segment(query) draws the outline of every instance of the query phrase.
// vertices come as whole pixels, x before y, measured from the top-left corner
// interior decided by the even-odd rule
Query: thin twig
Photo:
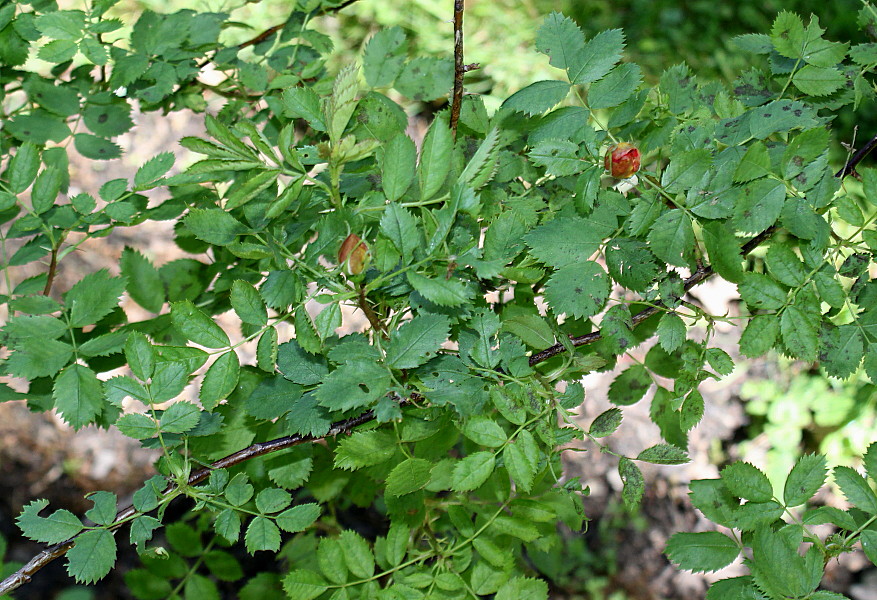
[[[196,485],[208,477],[211,471],[236,465],[256,457],[272,453],[306,443],[317,441],[345,433],[350,433],[354,428],[375,418],[373,411],[369,410],[357,416],[334,423],[324,436],[302,435],[298,434],[254,444],[191,473],[186,481],[188,486]],[[26,564],[0,583],[0,596],[7,594],[30,581],[32,576],[49,563],[67,553],[80,535],[47,548],[34,557]],[[138,512],[130,505],[118,512],[111,529],[117,529]],[[400,399],[400,408],[410,404],[419,398],[415,395],[408,399]],[[162,492],[166,496],[178,490],[178,486],[171,484]]]
[[[712,267],[700,265],[684,282],[684,288],[686,292],[713,275],[714,271]],[[772,235],[777,229],[772,226],[743,245],[740,250],[741,258],[747,255]],[[563,344],[558,343],[530,357],[529,364],[533,366],[563,352],[565,348]],[[650,317],[660,312],[664,306],[660,302],[646,308],[632,317],[632,323],[635,327]],[[598,331],[570,338],[573,348],[593,343],[602,339],[602,334]]]
[[[57,268],[58,247],[53,247],[51,253],[49,268],[47,274],[47,280],[42,295],[47,296],[50,294]]]
[[[454,77],[450,121],[450,126],[454,137],[456,137],[457,126],[460,115],[463,96],[463,77],[466,69],[463,60],[463,22],[464,0],[454,0],[454,17],[453,21],[454,37]]]
[[[856,167],[877,145],[877,135],[870,140],[858,151],[848,161],[842,169],[836,173],[836,177],[841,178],[854,173]]]
[[[286,26],[287,21],[272,26],[268,28],[252,38],[237,45],[237,49],[240,50],[260,43],[268,39],[277,32],[282,30]],[[354,3],[359,0],[347,0],[340,5],[332,7],[325,7],[320,10],[318,14],[330,14],[341,10]],[[199,69],[211,61],[207,59],[197,64]]]
[[[359,285],[358,306],[362,310],[373,329],[385,338],[389,338],[387,331],[386,325],[378,316],[371,307],[368,302],[365,292],[365,285]]]

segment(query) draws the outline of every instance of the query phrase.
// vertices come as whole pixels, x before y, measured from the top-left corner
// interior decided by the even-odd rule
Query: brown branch
[[[50,293],[56,273],[57,265],[58,247],[53,247],[51,253],[51,257],[48,271],[46,284],[43,291],[43,296],[48,296]]]
[[[260,43],[266,40],[276,33],[282,30],[286,25],[288,21],[274,25],[268,28],[252,38],[237,45],[237,49],[240,50]],[[354,3],[359,0],[347,0],[340,5],[332,7],[325,7],[317,14],[330,14],[341,10]],[[210,62],[209,58],[204,60],[198,64],[198,68],[200,69]]]
[[[354,428],[375,418],[374,412],[370,410],[357,416],[334,423],[324,436],[302,435],[298,434],[254,444],[191,473],[187,480],[187,486],[195,485],[206,479],[212,470],[231,467],[251,459],[306,443],[321,440],[344,433],[350,433]],[[0,597],[29,582],[34,574],[52,561],[65,555],[72,547],[79,535],[65,541],[54,545],[42,551],[23,566],[0,583]],[[125,521],[138,513],[130,504],[119,511],[110,529],[114,530],[124,525]],[[406,406],[419,399],[418,395],[412,394],[411,398],[399,400],[400,407]],[[164,497],[180,489],[176,484],[170,484],[163,492]]]
[[[452,99],[450,121],[450,126],[454,137],[456,137],[457,126],[460,116],[463,94],[463,77],[466,69],[463,60],[463,22],[464,0],[454,0],[454,17],[453,21],[454,37],[454,78]]]
[[[374,311],[369,304],[365,294],[365,285],[359,285],[358,306],[362,310],[373,329],[378,333],[380,333],[385,339],[389,338],[387,331],[386,325],[378,316]]]
[[[858,151],[852,156],[841,170],[836,173],[836,177],[842,178],[855,172],[855,168],[877,145],[877,136],[874,136]]]
[[[685,292],[713,275],[714,271],[710,265],[704,266],[700,265],[684,282]],[[529,364],[533,366],[565,351],[564,344],[558,343],[530,357]],[[771,236],[775,231],[776,227],[771,227],[753,238],[741,247],[741,256],[745,256]],[[662,311],[664,307],[660,302],[643,310],[632,317],[632,325],[635,327],[652,316]],[[598,331],[570,338],[573,348],[597,342],[602,338],[602,334]]]

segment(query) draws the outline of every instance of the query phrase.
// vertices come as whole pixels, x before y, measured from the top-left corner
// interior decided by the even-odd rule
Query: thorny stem
[[[450,121],[450,126],[453,136],[456,137],[457,125],[459,120],[463,95],[463,77],[466,69],[463,60],[463,22],[464,0],[454,0],[454,17],[453,21],[454,39],[454,79],[451,110]]]

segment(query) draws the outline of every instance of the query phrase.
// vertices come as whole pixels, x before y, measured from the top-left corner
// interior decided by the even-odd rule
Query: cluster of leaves
[[[824,565],[842,553],[852,551],[857,541],[871,562],[877,564],[877,496],[871,486],[877,479],[877,443],[872,443],[864,457],[867,479],[850,467],[838,466],[833,469],[833,479],[852,507],[847,512],[827,505],[808,509],[798,519],[790,510],[808,502],[825,483],[828,475],[825,456],[812,454],[801,456],[787,476],[780,498],[764,473],[749,463],[738,461],[724,468],[719,479],[692,481],[691,502],[712,521],[731,530],[731,536],[717,531],[673,534],[667,545],[667,555],[683,568],[698,572],[719,570],[735,560],[747,549],[746,563],[752,575],[721,580],[710,588],[707,598],[804,598],[822,600],[845,598],[842,594],[817,590],[823,576]],[[823,540],[812,531],[813,526],[832,524],[837,530]],[[784,513],[793,516],[791,523],[782,520]],[[802,557],[799,550],[803,543],[806,549]]]
[[[0,184],[4,247],[19,246],[5,262],[9,319],[1,335],[10,352],[2,372],[29,382],[26,393],[0,386],[0,400],[26,399],[34,410],[55,409],[72,427],[111,426],[161,453],[157,475],[134,495],[133,507],[118,509],[114,494],[96,492],[88,526],[63,509],[41,518],[46,501],[29,503],[18,521],[26,536],[67,549],[69,573],[91,583],[111,570],[117,550],[113,530],[126,523],[147,569],[129,573],[131,590],[144,599],[168,593],[145,574],[162,572],[190,597],[216,597],[211,581],[178,559],[204,554],[243,538],[245,550],[279,552],[289,559],[282,579],[265,576],[252,594],[285,593],[292,598],[547,598],[547,586],[523,558],[557,547],[559,522],[576,531],[584,521],[579,480],[562,481],[561,451],[577,440],[618,456],[625,503],[635,507],[644,492],[638,461],[673,465],[687,461],[687,436],[705,411],[698,384],[733,371],[731,355],[710,345],[718,316],[686,298],[685,291],[714,273],[737,284],[749,317],[739,345],[744,355],[759,357],[773,348],[843,378],[860,369],[877,378],[877,284],[871,279],[877,171],[862,169],[862,183],[844,188],[829,166],[830,123],[836,111],[870,102],[877,45],[827,42],[817,21],[782,13],[769,34],[737,37],[739,47],[767,56],[769,67],[745,72],[731,89],[695,78],[683,64],[665,71],[657,88],[644,88],[639,66],[622,61],[625,35],[614,29],[587,39],[573,21],[553,12],[538,31],[536,46],[566,78],[536,82],[509,97],[492,116],[478,96],[465,97],[458,120],[439,112],[419,147],[407,134],[407,114],[388,94],[422,102],[446,96],[454,77],[451,61],[409,56],[401,29],[382,30],[367,43],[361,63],[331,75],[323,67],[331,46],[310,20],[334,3],[298,2],[285,25],[238,48],[218,42],[227,14],[186,12],[141,15],[128,39],[112,37],[122,23],[105,17],[112,0],[63,11],[51,2],[11,3],[0,9],[0,76],[8,125],[0,134],[6,165]],[[111,180],[97,194],[68,194],[67,142],[88,159],[117,157],[114,137],[130,129],[132,102],[144,110],[203,110],[205,92],[228,100],[218,115],[205,117],[208,138],[186,137],[180,144],[204,158],[172,176],[173,154],[160,153],[128,179]],[[118,277],[104,270],[87,275],[58,298],[51,295],[57,263],[86,240],[149,220],[174,220],[175,244],[195,256],[157,266],[134,247],[123,250]],[[621,427],[623,408],[651,393],[651,415],[665,441],[627,458],[602,441]],[[584,397],[581,375],[615,366],[633,348],[656,336],[657,343],[618,375],[608,394],[614,406],[583,427],[574,416]],[[637,141],[646,165],[625,195],[603,172],[602,151],[617,140]],[[741,511],[768,509],[753,516],[758,546],[787,544],[774,507],[742,505]],[[168,504],[182,495],[193,499],[199,516],[191,525],[170,525],[159,538]],[[369,506],[384,520],[370,535],[347,528],[345,514]],[[684,567],[705,568],[688,560],[704,544],[701,538],[676,537],[670,552]],[[369,321],[365,330],[345,334],[342,307],[356,307]],[[49,79],[23,67],[30,52],[55,65]],[[214,87],[197,79],[207,62],[231,76]],[[784,583],[754,575],[754,582],[769,598],[787,593]],[[47,272],[15,281],[17,267],[49,258]],[[130,321],[118,299],[124,294],[153,316]],[[759,478],[754,498],[742,483],[725,494],[767,504]],[[235,340],[214,319],[232,310],[241,323]],[[356,269],[340,250],[349,239],[364,245]],[[752,532],[749,520],[713,512],[710,519]],[[240,347],[253,340],[255,364],[242,364]],[[768,249],[744,267],[743,255],[760,244]],[[866,28],[877,21],[871,5],[860,14]],[[151,204],[142,192],[155,188],[165,191]],[[100,377],[124,365],[130,374]],[[295,338],[280,340],[291,323]]]

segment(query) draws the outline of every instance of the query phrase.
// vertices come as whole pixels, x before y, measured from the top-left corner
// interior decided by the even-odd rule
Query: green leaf
[[[553,345],[555,341],[554,334],[550,327],[542,317],[534,314],[519,314],[503,319],[502,326],[503,331],[513,334],[519,338],[528,345],[537,350],[541,350]]]
[[[524,241],[531,249],[531,254],[540,261],[555,268],[559,268],[582,262],[596,252],[602,241],[600,236],[586,220],[576,216],[562,216],[554,219],[533,229],[524,236]]]
[[[687,214],[680,209],[672,209],[658,218],[652,226],[648,236],[649,246],[654,255],[668,264],[675,266],[687,266],[694,246],[694,234],[690,218]]]
[[[532,116],[541,114],[552,108],[564,100],[569,92],[570,85],[565,82],[549,80],[535,82],[514,93],[502,103],[502,108],[506,108]]]
[[[818,342],[817,333],[811,322],[797,306],[789,306],[784,310],[780,320],[780,328],[784,345],[791,355],[802,360],[813,361],[817,359],[817,348]]]
[[[802,263],[790,246],[782,243],[774,243],[768,250],[765,260],[768,269],[775,279],[785,285],[792,287],[802,286],[806,280],[808,275],[807,271]]]
[[[84,277],[72,287],[65,295],[65,302],[70,311],[70,325],[74,327],[82,327],[93,324],[117,307],[119,298],[123,293],[125,286],[125,279],[118,277],[111,277],[105,268]]]
[[[528,430],[523,429],[507,444],[503,452],[503,461],[507,470],[517,486],[529,493],[532,488],[539,464],[540,454],[537,443],[533,435]]]
[[[661,183],[667,193],[676,193],[688,190],[701,183],[704,177],[710,170],[712,163],[711,154],[709,150],[703,148],[675,154],[670,163],[662,174]]]
[[[341,366],[330,373],[314,393],[319,404],[331,410],[347,410],[371,405],[386,394],[391,382],[390,372],[380,365],[371,362],[361,361],[352,361]]]
[[[860,535],[860,540],[862,548],[866,556],[871,562],[873,564],[877,564],[877,532],[870,530],[863,530]]]
[[[115,563],[116,559],[116,543],[112,532],[106,529],[87,531],[78,536],[73,547],[67,553],[67,572],[79,583],[93,583],[107,575]]]
[[[328,374],[328,367],[325,360],[321,357],[316,357],[302,349],[296,340],[291,340],[279,346],[278,350],[277,367],[283,376],[291,381],[304,385],[312,385],[322,382]]]
[[[495,173],[500,140],[498,128],[494,127],[488,133],[461,173],[457,182],[458,186],[467,186],[472,189],[478,189],[487,183]]]
[[[101,413],[104,398],[102,384],[94,372],[89,368],[79,364],[72,364],[63,370],[55,381],[53,392],[55,407],[66,422],[76,429],[80,428],[91,423]]]
[[[780,328],[778,319],[773,315],[759,315],[754,317],[750,320],[740,338],[740,351],[746,356],[753,358],[763,355],[774,346]]]
[[[222,348],[231,345],[227,333],[206,314],[190,301],[186,300],[178,302],[171,303],[171,319],[176,329],[184,336],[197,344],[210,348]]]
[[[599,80],[606,76],[621,58],[625,44],[624,33],[619,29],[613,29],[598,33],[579,50],[573,53],[566,66],[570,81],[576,85],[585,85]]]
[[[525,598],[528,600],[548,600],[548,585],[543,579],[529,578],[521,576],[517,576],[508,580],[500,587],[495,596],[495,600],[517,600]]]
[[[294,506],[277,515],[276,520],[278,526],[285,531],[292,533],[297,533],[303,531],[312,525],[321,514],[321,510],[319,505],[315,503],[306,503]]]
[[[419,366],[433,357],[441,346],[448,338],[450,327],[450,322],[447,316],[427,314],[418,316],[406,322],[398,329],[391,333],[386,352],[386,364],[397,369],[409,369]]]
[[[380,162],[382,187],[388,200],[392,202],[401,198],[410,186],[415,174],[416,151],[414,143],[405,133],[397,135],[384,145],[384,149]]]
[[[820,332],[819,345],[819,362],[831,377],[846,378],[858,370],[864,354],[864,345],[859,326],[855,324],[848,324],[837,327],[825,325]]]
[[[185,226],[195,237],[208,243],[223,246],[229,245],[236,240],[237,236],[247,231],[247,227],[225,211],[219,208],[203,209],[194,208],[190,210],[188,214],[183,220]]]
[[[868,476],[871,480],[877,482],[877,442],[872,442],[869,446],[863,458],[863,462]]]
[[[231,543],[237,542],[240,534],[241,522],[240,518],[235,510],[226,507],[217,517],[214,526],[217,534],[223,537]]]
[[[107,491],[100,491],[89,494],[87,498],[95,505],[85,513],[85,517],[99,525],[109,525],[113,523],[116,517],[117,511],[117,498],[115,494]]]
[[[432,278],[428,278],[413,271],[407,271],[406,276],[408,281],[415,290],[428,300],[440,306],[451,307],[459,306],[467,303],[472,295],[472,289],[464,284],[464,282],[458,279]]]
[[[47,211],[54,206],[66,175],[60,169],[53,167],[49,167],[41,172],[37,177],[31,191],[31,202],[35,213],[41,214]]]
[[[756,309],[773,310],[782,308],[786,301],[788,293],[785,288],[780,285],[767,275],[749,272],[745,274],[743,281],[737,286],[742,298],[750,308]]]
[[[452,490],[460,492],[471,491],[476,489],[482,485],[489,477],[493,473],[495,466],[495,458],[493,452],[484,451],[473,453],[459,461],[455,466],[452,473]]]
[[[441,189],[445,182],[451,166],[450,158],[453,147],[453,137],[446,118],[440,115],[432,123],[423,141],[420,154],[420,160],[418,166],[418,176],[421,193],[421,200],[425,201],[430,199]]]
[[[660,345],[669,353],[671,353],[678,349],[684,342],[686,338],[687,329],[683,320],[674,312],[667,312],[661,317],[656,331],[658,335]]]
[[[333,84],[332,94],[324,105],[324,112],[327,121],[329,137],[334,141],[340,140],[344,130],[358,103],[357,95],[358,87],[358,66],[350,64],[340,70]]]
[[[257,551],[264,550],[275,552],[279,550],[281,539],[280,532],[277,526],[268,518],[261,516],[255,516],[247,527],[245,538],[245,543],[248,553],[253,554]]]
[[[724,222],[714,221],[703,224],[702,231],[704,244],[710,259],[710,266],[722,277],[728,281],[735,283],[740,282],[744,275],[740,245],[735,235]]]
[[[352,530],[345,530],[340,534],[339,539],[346,564],[351,573],[361,578],[369,578],[374,575],[375,565],[374,555],[366,540]]]
[[[266,306],[259,293],[251,284],[242,280],[236,280],[232,285],[230,296],[230,301],[233,308],[240,319],[246,323],[262,326],[267,325],[268,318]]]
[[[19,194],[29,187],[36,177],[40,166],[40,150],[38,146],[31,142],[25,142],[19,147],[9,163],[9,167],[6,175],[9,181],[9,191],[13,194]]]
[[[200,419],[200,411],[196,405],[186,401],[177,401],[164,411],[159,420],[159,426],[162,432],[171,433],[185,433],[195,427],[198,423]]]
[[[298,117],[305,119],[310,127],[318,131],[326,131],[327,127],[320,108],[320,100],[313,88],[304,86],[298,86],[285,89],[281,97],[281,100],[284,107],[286,116],[295,118]]]
[[[811,65],[805,65],[793,75],[792,81],[799,90],[804,93],[813,96],[823,96],[831,94],[845,85],[846,79],[842,72],[835,68],[827,67],[819,67]]]
[[[329,587],[321,576],[312,571],[306,570],[294,570],[284,577],[283,582],[283,588],[288,598],[295,598],[301,600],[313,600],[325,592]]]
[[[405,34],[400,27],[395,26],[377,32],[366,45],[363,56],[363,71],[368,85],[374,88],[391,86],[401,70],[406,58],[407,42]]]
[[[548,15],[536,34],[536,51],[550,56],[550,65],[562,69],[569,68],[573,63],[576,56],[585,46],[583,34],[574,21],[558,12],[553,12]]]
[[[760,142],[755,142],[749,147],[738,166],[734,174],[734,182],[747,182],[755,180],[765,176],[769,174],[771,170],[771,160],[766,146]]]
[[[175,158],[173,153],[169,152],[163,152],[150,159],[139,168],[134,177],[134,190],[137,191],[151,188],[158,184],[157,180],[163,176],[173,165]]]
[[[527,155],[535,165],[545,167],[547,174],[559,177],[563,177],[579,173],[589,165],[578,156],[578,145],[568,140],[547,139],[539,142]]]
[[[240,371],[240,365],[238,357],[233,349],[220,355],[214,363],[208,368],[201,385],[200,401],[205,410],[211,411],[218,405],[219,401],[228,397],[235,389],[238,383]]]
[[[623,415],[621,410],[617,408],[610,408],[596,417],[589,428],[589,435],[598,438],[605,437],[615,432],[622,422]]]
[[[78,45],[76,41],[67,39],[50,41],[39,49],[38,56],[41,59],[51,63],[59,64],[73,59],[78,50]]]
[[[851,468],[844,466],[839,466],[834,468],[833,474],[835,482],[847,498],[853,505],[872,516],[877,515],[877,497],[866,479]]]
[[[655,464],[673,465],[680,464],[684,464],[690,461],[690,459],[685,451],[679,447],[667,444],[658,444],[641,451],[637,457],[638,460]]]
[[[592,84],[588,93],[588,105],[592,110],[603,109],[618,106],[631,97],[642,81],[642,73],[640,67],[633,63],[624,63],[614,68],[604,77]]]
[[[281,173],[279,169],[255,169],[251,171],[252,175],[241,184],[233,186],[229,188],[225,197],[225,210],[229,211],[241,207],[254,199],[262,192],[270,189],[271,193],[276,195],[276,187],[274,187],[278,177]]]
[[[767,476],[756,467],[747,462],[737,461],[721,470],[721,479],[729,491],[736,496],[754,502],[767,502],[773,499],[773,488]]]
[[[388,475],[386,481],[385,493],[391,496],[401,496],[409,494],[421,489],[429,482],[433,464],[427,460],[415,458],[409,458],[396,465]]]
[[[159,430],[158,426],[154,419],[146,415],[133,413],[122,416],[115,424],[116,426],[123,435],[139,440],[147,439],[156,436]]]
[[[381,431],[369,431],[365,432],[356,432],[349,436],[341,439],[335,451],[334,467],[341,469],[351,470],[383,463],[393,457],[396,452],[396,440],[390,433]]]
[[[127,247],[123,250],[120,262],[121,273],[127,280],[127,290],[132,299],[148,311],[155,313],[160,312],[165,300],[165,288],[158,271],[147,258],[138,251]]]
[[[803,53],[806,43],[806,37],[803,23],[798,15],[787,11],[782,11],[777,15],[772,27],[770,37],[776,51],[783,56],[794,59],[804,58]]]
[[[32,501],[24,507],[21,514],[17,517],[16,522],[24,536],[35,541],[50,544],[55,544],[68,540],[82,531],[83,525],[75,515],[66,509],[57,510],[47,517],[40,517],[39,513],[50,503],[46,498]]]
[[[783,496],[785,505],[790,508],[804,504],[820,489],[825,482],[827,474],[825,457],[821,455],[808,454],[799,458],[791,470],[785,483]]]
[[[83,157],[95,160],[108,160],[118,158],[122,155],[122,150],[120,146],[107,139],[90,134],[82,133],[78,133],[74,135],[74,145],[77,150]]]
[[[620,477],[623,483],[622,498],[626,506],[632,509],[639,506],[644,490],[644,478],[638,466],[631,460],[623,456],[619,461],[618,469]]]
[[[278,356],[278,332],[276,327],[269,327],[260,337],[257,343],[256,358],[257,356],[257,366],[262,370],[269,373],[274,373]]]
[[[645,367],[638,364],[634,364],[623,371],[617,376],[610,386],[608,394],[609,399],[613,404],[625,406],[634,404],[643,398],[652,385],[653,381]]]
[[[665,552],[672,561],[677,564],[680,568],[694,572],[711,572],[726,567],[738,557],[741,549],[734,540],[719,532],[712,531],[710,532],[688,533],[676,533],[668,540]]]
[[[446,95],[451,91],[453,84],[453,61],[447,58],[419,57],[411,60],[406,63],[396,80],[394,86],[397,91],[411,100],[426,102],[437,99]]]
[[[258,511],[264,514],[269,514],[278,512],[288,507],[292,500],[291,496],[287,491],[277,488],[265,488],[258,493],[255,500],[256,507]]]
[[[706,351],[706,358],[709,364],[715,371],[721,375],[728,375],[732,373],[734,369],[734,364],[733,360],[727,352],[718,348],[708,348]]]
[[[548,281],[545,287],[545,297],[550,307],[558,314],[565,313],[577,318],[585,318],[598,314],[602,309],[609,295],[610,289],[609,279],[606,273],[598,263],[590,261],[583,261],[577,264],[571,264],[557,270]]]
[[[386,206],[385,211],[380,223],[381,232],[390,240],[402,256],[404,262],[408,263],[413,259],[415,251],[420,243],[420,234],[418,228],[418,220],[406,209],[395,203],[391,203]]]
[[[500,447],[507,441],[508,437],[500,425],[488,417],[479,415],[469,418],[463,425],[461,430],[463,434],[477,444],[488,447]]]

